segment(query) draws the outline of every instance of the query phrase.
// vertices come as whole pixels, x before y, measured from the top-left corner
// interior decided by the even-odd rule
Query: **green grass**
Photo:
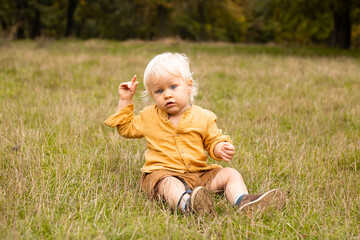
[[[123,43],[97,40],[73,41],[2,42],[0,51],[0,239],[131,239],[219,239],[255,239],[259,238],[288,239],[359,239],[360,229],[360,53],[316,47],[241,45],[214,43],[201,44],[171,41],[146,43],[137,41]],[[288,204],[284,211],[267,213],[250,219],[239,213],[221,196],[214,196],[219,217],[215,219],[199,219],[195,216],[174,215],[163,203],[148,200],[139,188],[140,169],[144,162],[145,141],[124,139],[117,135],[115,131],[103,125],[103,120],[115,111],[117,104],[117,85],[137,74],[141,82],[144,69],[151,58],[165,51],[184,52],[189,56],[194,77],[199,81],[200,88],[196,103],[215,112],[218,117],[218,126],[231,136],[238,151],[232,163],[221,162],[222,166],[234,167],[242,173],[250,192],[255,193],[275,188],[281,188],[288,192]],[[137,112],[145,106],[140,97],[142,83],[135,98]]]

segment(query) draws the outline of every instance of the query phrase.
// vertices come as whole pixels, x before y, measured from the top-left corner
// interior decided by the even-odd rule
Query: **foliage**
[[[268,41],[268,39],[272,39],[276,42],[314,43],[326,42],[332,30],[333,26],[331,12],[329,8],[324,7],[324,1],[319,1],[319,3],[314,3],[314,1],[298,0],[300,1],[284,0],[269,0],[265,1],[255,0],[251,3],[254,10],[251,17],[253,20],[250,29],[252,39],[264,42]]]
[[[173,0],[76,0],[32,0],[28,1],[20,0],[13,1],[7,0],[0,0],[1,9],[0,14],[0,32],[11,39],[45,37],[60,38],[71,34],[82,39],[99,38],[122,40],[131,39],[138,39],[153,40],[172,37],[196,41],[264,42],[290,42],[303,44],[314,43],[331,43],[335,46],[345,47],[338,43],[345,36],[349,36],[350,42],[351,25],[355,26],[354,30],[360,23],[359,14],[360,0],[336,0],[326,1],[316,0],[312,1],[304,0]],[[359,45],[358,36],[353,36],[352,40],[355,46]],[[346,14],[350,16],[346,24]]]

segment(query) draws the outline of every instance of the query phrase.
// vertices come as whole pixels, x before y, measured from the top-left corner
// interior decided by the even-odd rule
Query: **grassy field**
[[[36,42],[1,42],[0,50],[0,239],[228,239],[303,239],[360,239],[360,52],[335,50],[319,47],[240,45],[213,43],[203,44],[169,41],[147,43],[136,41],[122,43],[107,41],[48,41],[40,40]],[[103,121],[116,110],[117,102],[117,85],[137,74],[140,81],[148,61],[157,54],[167,51],[185,52],[190,59],[192,70],[201,87],[195,103],[214,112],[218,115],[218,126],[231,136],[238,153],[231,163],[220,162],[223,167],[232,166],[242,173],[250,192],[255,193],[279,187],[288,193],[287,207],[282,212],[270,212],[250,218],[238,213],[222,196],[214,196],[219,217],[215,219],[173,214],[166,206],[158,202],[148,200],[139,188],[140,169],[144,163],[145,141],[121,138],[115,131],[103,125]],[[140,83],[135,100],[137,112],[145,106],[140,97],[143,87]]]

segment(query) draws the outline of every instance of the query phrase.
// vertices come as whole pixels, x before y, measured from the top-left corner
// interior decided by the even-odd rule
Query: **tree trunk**
[[[158,38],[160,38],[160,39],[164,37],[165,29],[165,25],[167,18],[168,14],[168,10],[165,6],[161,5],[159,5],[157,6],[158,20]]]
[[[27,2],[17,2],[16,7],[18,13],[16,19],[16,25],[15,23],[16,29],[16,38],[19,39],[23,39],[26,37],[25,30],[25,11],[27,7]]]
[[[350,15],[351,11],[351,0],[341,0],[337,1],[337,6],[333,8],[333,12],[332,12],[334,24],[334,28],[331,34],[330,39],[330,45],[334,47],[339,47],[345,49],[349,49],[351,46],[351,19]]]
[[[34,39],[35,38],[41,35],[41,12],[37,9],[35,9],[35,14],[34,18],[30,35],[30,37]]]
[[[78,2],[78,0],[68,0],[67,18],[65,34],[65,37],[68,37],[72,34],[74,21],[74,15]]]
[[[197,5],[198,15],[199,13],[198,17],[200,25],[200,29],[199,40],[202,41],[206,40],[207,39],[205,25],[205,15],[204,2],[202,1],[198,1]]]

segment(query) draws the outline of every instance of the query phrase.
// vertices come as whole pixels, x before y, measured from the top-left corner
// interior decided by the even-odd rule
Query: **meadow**
[[[96,40],[81,41],[77,40],[52,41],[41,40],[33,41],[0,42],[0,239],[273,239],[360,239],[360,52],[336,50],[323,47],[311,47],[214,43],[193,43],[171,40],[156,42],[129,41],[119,42]],[[231,137],[237,149],[235,157],[231,163],[219,162],[224,167],[234,167],[241,172],[251,193],[263,192],[273,188],[280,188],[287,192],[287,207],[282,211],[248,217],[238,212],[220,195],[213,196],[219,217],[214,218],[178,215],[160,202],[148,200],[139,188],[140,169],[144,163],[145,140],[141,139],[125,139],[103,124],[103,120],[116,111],[118,98],[117,88],[121,81],[129,81],[135,73],[141,83],[134,100],[137,114],[146,104],[141,99],[143,71],[151,58],[165,51],[186,53],[200,88],[195,103],[216,113],[218,127]],[[209,163],[218,163],[210,158]]]

